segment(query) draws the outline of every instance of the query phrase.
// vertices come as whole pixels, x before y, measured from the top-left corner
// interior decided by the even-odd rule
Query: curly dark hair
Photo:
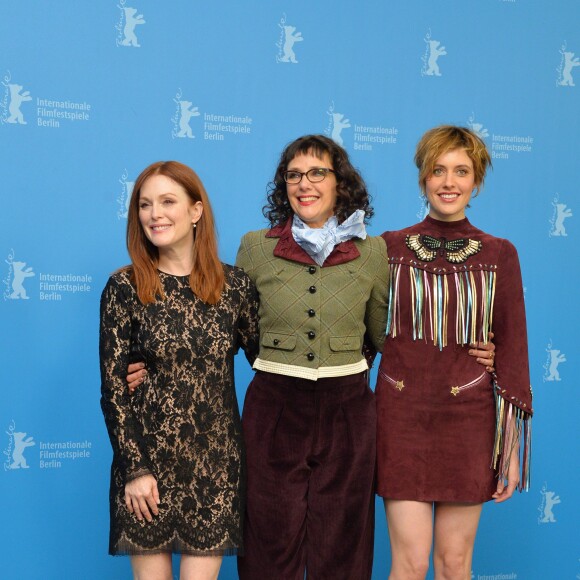
[[[365,223],[368,223],[375,212],[370,204],[371,199],[364,181],[358,170],[354,168],[345,149],[329,138],[323,135],[307,135],[298,138],[287,145],[283,151],[273,181],[268,186],[267,203],[263,208],[263,213],[273,227],[284,223],[294,215],[289,202],[283,175],[291,161],[298,155],[311,154],[321,159],[326,153],[330,157],[337,181],[337,198],[334,212],[340,224],[356,210],[361,208],[365,213]]]

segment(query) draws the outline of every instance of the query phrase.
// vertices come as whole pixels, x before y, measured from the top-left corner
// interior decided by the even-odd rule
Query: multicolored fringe
[[[531,441],[532,425],[531,415],[523,411],[505,399],[500,394],[501,388],[495,383],[496,413],[496,427],[494,447],[491,467],[498,470],[498,476],[502,481],[507,481],[511,456],[512,452],[518,453],[521,468],[520,481],[518,485],[519,491],[528,491],[530,486],[531,472]]]
[[[421,269],[400,264],[392,264],[387,327],[387,333],[394,338],[400,333],[401,326],[400,313],[400,289],[402,270],[408,268],[410,277],[411,311],[411,319],[413,340],[422,339],[432,340],[434,345],[441,349],[448,345],[448,326],[454,327],[456,343],[461,345],[480,341],[487,343],[493,320],[493,308],[496,286],[496,273],[492,271],[471,271],[464,270],[442,275],[428,272]],[[449,324],[449,310],[450,292],[454,292],[456,305],[453,323]]]

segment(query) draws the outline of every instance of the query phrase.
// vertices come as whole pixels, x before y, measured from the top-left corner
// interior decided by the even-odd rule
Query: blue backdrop
[[[576,0],[548,3],[531,0],[328,0],[191,2],[186,0],[4,1],[0,3],[0,129],[4,223],[0,237],[1,396],[0,419],[1,577],[9,579],[117,579],[130,577],[128,559],[107,557],[110,447],[99,407],[98,304],[108,274],[125,263],[126,199],[141,168],[158,159],[176,159],[193,166],[205,183],[217,214],[222,260],[233,262],[242,233],[265,226],[260,210],[281,149],[291,139],[308,132],[326,133],[345,146],[369,183],[376,211],[371,233],[408,226],[424,215],[412,159],[415,143],[426,129],[444,122],[471,126],[484,137],[493,155],[494,169],[468,215],[479,228],[509,239],[519,248],[526,292],[531,368],[536,410],[531,491],[500,506],[486,505],[477,539],[472,576],[475,580],[580,578],[578,471],[578,350],[572,333],[580,324],[574,288],[578,288],[578,181],[580,74],[580,3]],[[378,501],[374,578],[386,578],[390,557],[383,506]],[[236,372],[240,405],[252,372],[241,357]],[[225,560],[220,579],[236,578],[234,559]]]

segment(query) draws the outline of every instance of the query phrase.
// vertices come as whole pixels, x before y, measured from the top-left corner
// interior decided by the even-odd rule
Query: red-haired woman
[[[113,450],[110,496],[111,528],[109,553],[130,555],[134,576],[140,580],[172,580],[171,553],[182,553],[180,579],[216,579],[223,555],[235,555],[242,546],[242,436],[233,376],[233,357],[240,345],[251,360],[257,347],[257,297],[251,281],[240,269],[222,264],[218,258],[214,222],[208,197],[198,176],[189,167],[174,161],[153,163],[143,171],[135,183],[128,214],[127,245],[132,264],[111,275],[101,298],[100,354],[102,385],[101,403]],[[130,396],[124,379],[129,360],[145,361],[149,373],[136,394]]]

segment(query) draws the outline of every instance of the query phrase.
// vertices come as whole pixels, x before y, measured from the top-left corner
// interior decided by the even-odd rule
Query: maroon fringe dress
[[[453,222],[443,222],[427,217],[424,221],[401,231],[384,233],[391,267],[391,284],[387,336],[379,369],[376,392],[377,408],[377,442],[378,494],[388,499],[478,503],[490,500],[496,488],[498,475],[507,475],[511,451],[520,453],[521,478],[519,489],[528,489],[530,473],[532,397],[530,387],[525,313],[520,268],[516,249],[509,241],[491,236],[476,228],[466,219]],[[496,348],[495,372],[492,376],[468,354],[469,343],[479,341],[487,342],[488,331],[494,331]],[[510,448],[512,429],[517,429],[519,448]]]

